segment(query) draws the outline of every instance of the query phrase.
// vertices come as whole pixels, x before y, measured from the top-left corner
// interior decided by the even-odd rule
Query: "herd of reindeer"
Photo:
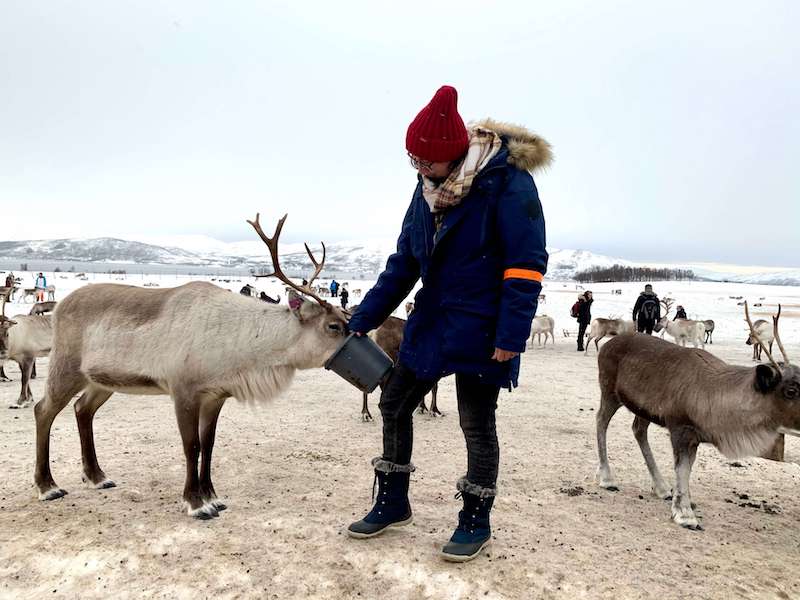
[[[114,392],[142,395],[171,395],[187,462],[183,498],[189,515],[201,519],[215,518],[227,506],[218,498],[211,479],[211,459],[218,416],[226,398],[255,403],[271,399],[288,387],[297,369],[319,368],[347,337],[349,313],[323,299],[313,283],[325,265],[325,245],[319,262],[306,246],[315,271],[304,286],[284,275],[278,260],[278,241],[287,216],[279,220],[272,238],[265,234],[257,216],[250,224],[269,250],[273,272],[258,277],[277,277],[288,288],[287,304],[274,305],[256,301],[206,282],[193,282],[170,289],[153,289],[115,284],[96,284],[78,288],[57,304],[53,301],[36,304],[30,314],[6,318],[4,311],[7,294],[0,294],[0,361],[16,360],[21,370],[21,392],[15,407],[23,408],[33,403],[29,382],[35,375],[35,358],[49,356],[49,371],[44,398],[34,405],[36,428],[36,463],[34,477],[41,501],[57,499],[68,493],[55,483],[50,469],[49,444],[53,419],[80,392],[74,407],[80,439],[84,482],[99,489],[116,486],[99,465],[94,446],[93,417]],[[714,327],[706,322],[662,318],[659,324],[677,343],[634,332],[632,320],[594,319],[588,336],[598,350],[600,405],[596,418],[599,486],[612,492],[618,489],[607,459],[606,431],[611,418],[622,405],[634,414],[633,431],[652,479],[652,493],[671,502],[672,520],[687,529],[701,529],[689,492],[689,479],[699,443],[710,443],[728,458],[774,455],[785,435],[800,433],[800,368],[790,362],[779,335],[780,306],[771,324],[764,320],[752,322],[746,302],[743,307],[750,332],[747,342],[758,348],[756,367],[730,365],[702,349]],[[651,422],[668,429],[674,455],[675,486],[669,487],[660,473],[648,444],[647,431]],[[405,320],[392,317],[369,335],[395,361],[402,339]],[[544,315],[535,318],[531,336],[553,337],[554,320]],[[429,410],[423,400],[418,410],[439,417],[435,386]],[[361,417],[372,421],[365,393]],[[773,358],[773,342],[779,347],[783,361]],[[612,337],[601,348],[597,343],[605,337]],[[407,315],[413,311],[413,303],[406,304]],[[760,363],[762,350],[769,361]]]

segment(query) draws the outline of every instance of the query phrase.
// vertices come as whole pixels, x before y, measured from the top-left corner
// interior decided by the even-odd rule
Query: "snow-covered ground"
[[[180,503],[185,463],[172,407],[167,397],[116,395],[100,410],[94,424],[99,463],[119,487],[101,492],[82,485],[78,433],[71,409],[63,410],[54,423],[51,448],[54,477],[71,494],[49,504],[38,501],[33,487],[34,423],[32,410],[0,410],[0,598],[144,597],[149,598],[624,598],[800,598],[800,581],[795,575],[798,552],[800,443],[787,439],[786,464],[751,458],[732,465],[710,447],[700,448],[691,487],[706,531],[692,533],[671,523],[668,504],[649,495],[649,478],[630,429],[631,416],[621,410],[609,429],[609,452],[622,491],[609,493],[595,486],[594,416],[598,401],[596,360],[575,352],[575,321],[567,316],[576,294],[575,283],[547,282],[541,311],[556,318],[556,345],[530,347],[523,357],[520,388],[501,395],[497,418],[502,453],[499,493],[493,514],[494,541],[486,555],[466,565],[444,564],[436,553],[455,525],[459,502],[453,499],[455,480],[464,473],[465,456],[451,377],[440,385],[441,420],[418,415],[415,421],[415,465],[411,493],[415,523],[372,540],[350,540],[342,531],[369,508],[372,478],[369,460],[380,452],[381,427],[376,393],[371,398],[376,424],[359,422],[361,394],[324,369],[299,372],[291,388],[274,402],[253,408],[229,400],[220,419],[214,457],[215,487],[230,507],[217,519],[202,523],[187,518]],[[731,284],[654,282],[657,294],[673,296],[693,316],[714,318],[719,326],[711,352],[732,363],[751,364],[737,295],[767,305],[784,302],[783,337],[791,356],[800,356],[800,288]],[[628,315],[641,284],[607,284],[595,286],[594,316]],[[167,286],[183,283],[189,278],[90,276],[88,283],[55,273],[58,299],[76,287],[106,281]],[[650,442],[666,475],[671,457],[667,433],[654,426]],[[0,407],[10,404],[19,394],[19,369],[7,366],[13,382],[0,384]],[[41,358],[32,393],[41,399],[49,360]],[[273,295],[284,292],[277,282],[259,279],[255,285]],[[252,278],[217,283],[235,292]],[[30,306],[14,303],[6,314],[26,313]],[[348,286],[366,290],[372,282],[352,282]]]

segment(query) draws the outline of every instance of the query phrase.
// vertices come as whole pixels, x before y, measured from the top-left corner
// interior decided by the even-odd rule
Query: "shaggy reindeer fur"
[[[636,414],[633,429],[653,480],[653,493],[665,499],[672,496],[673,521],[694,530],[700,527],[692,509],[689,494],[689,478],[698,443],[711,443],[730,459],[762,454],[774,445],[782,429],[800,429],[800,368],[786,364],[781,373],[771,366],[743,367],[729,365],[704,350],[684,348],[647,335],[636,334],[620,336],[608,342],[600,352],[598,358],[601,405],[597,415],[597,437],[599,460],[598,476],[600,485],[609,490],[617,490],[607,461],[606,434],[608,423],[621,405]],[[670,492],[657,467],[647,440],[647,428],[651,422],[669,429],[675,458],[676,484],[674,492]]]
[[[53,419],[79,390],[85,390],[75,406],[81,440],[84,479],[99,488],[114,486],[96,462],[92,429],[93,414],[115,392],[172,396],[186,455],[187,474],[184,496],[190,515],[200,518],[214,517],[225,505],[218,501],[210,478],[210,464],[217,418],[226,398],[234,397],[243,402],[264,402],[276,396],[289,385],[296,369],[319,368],[341,342],[346,332],[346,318],[340,310],[293,296],[294,308],[255,302],[207,283],[195,282],[171,289],[147,289],[111,284],[95,285],[78,289],[58,304],[55,314],[55,333],[46,397],[35,406],[37,429],[37,461],[35,479],[42,500],[54,499],[66,494],[53,481],[49,465],[49,435]],[[196,465],[202,451],[200,478]]]

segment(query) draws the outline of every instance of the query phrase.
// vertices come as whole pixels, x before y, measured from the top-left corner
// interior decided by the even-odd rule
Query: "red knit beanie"
[[[457,110],[457,91],[452,86],[442,86],[436,93],[428,105],[421,110],[408,128],[406,139],[406,149],[413,155],[425,161],[438,162],[448,162],[459,158],[466,153],[468,146],[468,133],[463,121]]]

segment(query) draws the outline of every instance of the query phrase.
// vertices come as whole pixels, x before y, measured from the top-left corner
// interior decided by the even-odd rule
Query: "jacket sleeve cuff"
[[[507,351],[521,353],[525,351],[526,345],[524,341],[522,343],[501,338],[495,339],[495,347]]]

